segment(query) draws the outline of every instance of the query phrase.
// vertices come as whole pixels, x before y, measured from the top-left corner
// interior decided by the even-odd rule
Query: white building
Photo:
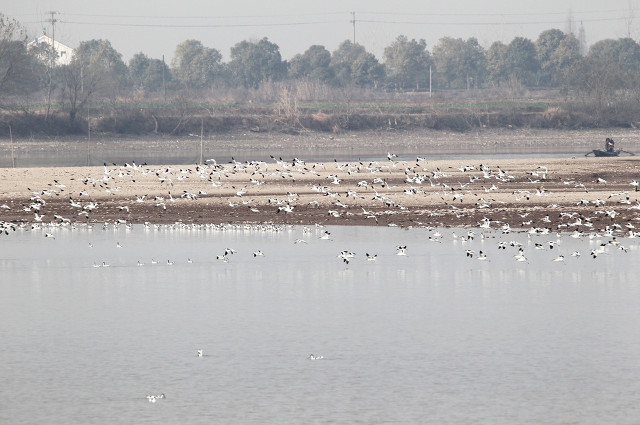
[[[37,37],[32,41],[28,45],[29,47],[41,43],[45,43],[49,45],[53,44],[55,49],[58,54],[58,58],[56,59],[55,63],[61,65],[66,65],[70,63],[72,59],[74,53],[74,49],[55,40],[45,34],[44,34]]]

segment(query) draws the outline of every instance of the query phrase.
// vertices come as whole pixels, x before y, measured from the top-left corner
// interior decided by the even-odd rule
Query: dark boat
[[[615,157],[619,156],[622,151],[622,150],[605,151],[605,150],[594,149],[591,153],[596,157]],[[589,155],[589,154],[590,153],[586,154]]]

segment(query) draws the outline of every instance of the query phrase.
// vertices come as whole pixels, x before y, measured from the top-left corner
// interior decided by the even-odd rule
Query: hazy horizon
[[[127,62],[138,51],[154,58],[164,57],[169,63],[177,45],[188,39],[195,39],[221,52],[227,62],[230,48],[240,41],[267,38],[279,46],[283,59],[290,59],[315,44],[322,45],[332,52],[343,41],[354,37],[353,13],[355,13],[355,40],[382,61],[383,50],[399,35],[426,40],[430,52],[443,36],[466,39],[474,36],[485,49],[495,41],[509,42],[518,35],[535,41],[542,31],[555,28],[567,31],[571,16],[575,32],[583,24],[588,45],[603,39],[630,36],[636,40],[640,34],[640,13],[637,0],[614,0],[606,3],[598,0],[573,1],[565,0],[543,0],[525,6],[512,1],[462,0],[446,4],[399,0],[390,7],[388,1],[372,0],[328,0],[321,3],[307,3],[291,0],[274,1],[268,4],[256,1],[229,3],[193,0],[161,5],[147,1],[129,2],[114,0],[107,3],[89,3],[76,0],[37,0],[19,3],[0,0],[2,13],[21,22],[28,30],[30,36],[38,36],[44,29],[51,36],[50,11],[55,11],[55,39],[74,48],[82,41],[106,38]]]

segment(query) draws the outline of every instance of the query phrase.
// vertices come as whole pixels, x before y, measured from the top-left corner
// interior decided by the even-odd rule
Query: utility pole
[[[200,145],[200,155],[199,164],[202,165],[203,163],[203,144],[204,124],[204,120],[205,119],[201,118],[201,126]]]
[[[12,127],[10,123],[9,125],[9,129],[11,145],[11,152],[12,168],[15,168],[15,164],[14,147],[12,132]]]
[[[91,132],[90,111],[90,106],[88,100],[87,102],[87,121],[88,129],[87,150],[87,166],[91,165],[90,164],[90,152]]]
[[[162,80],[164,95],[164,101],[166,104],[166,93],[165,74],[165,59],[163,54],[162,57]]]
[[[53,68],[55,60],[56,53],[55,46],[55,23],[58,21],[55,19],[56,11],[49,11],[50,17],[47,21],[51,24],[52,32],[52,39],[50,55],[49,80],[48,88],[47,105],[47,109],[46,116],[45,120],[48,120],[50,112],[51,100],[52,78]]]
[[[352,16],[352,20],[350,21],[353,25],[353,44],[356,44],[356,25],[355,12],[353,11],[351,12]]]

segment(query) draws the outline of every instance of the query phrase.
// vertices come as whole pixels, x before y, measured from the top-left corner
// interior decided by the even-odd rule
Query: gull
[[[475,256],[475,251],[473,250],[467,249],[465,252],[467,257],[473,258],[474,254]]]
[[[149,402],[155,403],[158,399],[162,399],[166,398],[164,393],[163,393],[159,395],[147,395],[146,398],[147,398]]]
[[[34,217],[35,221],[39,222],[43,222],[42,221],[45,215],[43,214],[44,215],[39,215],[36,213],[34,213]]]
[[[254,251],[253,254],[254,257],[260,256],[264,256],[264,255],[261,250],[257,250],[259,251]]]
[[[571,255],[573,257],[580,257],[581,255],[582,254],[578,251],[574,251]]]
[[[55,239],[54,235],[50,233],[45,233],[45,235],[43,236],[50,238]]]
[[[598,177],[597,180],[598,183],[607,184],[607,181],[605,179]]]
[[[404,246],[397,246],[396,249],[396,255],[402,256],[406,256],[406,251],[407,247],[406,245]]]
[[[521,250],[519,250],[518,254],[514,255],[514,259],[517,261],[522,262],[526,262],[527,260],[525,256],[524,257],[524,252]]]
[[[276,212],[277,213],[283,212],[286,213],[290,213],[293,211],[294,207],[289,204],[285,204],[287,205],[279,206]]]
[[[341,258],[346,264],[349,264],[349,261],[356,256],[355,255],[353,252],[345,251],[341,251],[337,258]]]
[[[367,253],[366,254],[366,259],[369,261],[375,261],[377,259],[377,255],[371,255]]]
[[[485,253],[482,252],[484,251],[479,251],[477,258],[477,259],[482,261],[487,260],[487,257]]]
[[[62,222],[70,222],[70,219],[68,219],[56,214],[54,214],[54,218],[61,221]]]
[[[563,255],[559,255],[554,259],[552,260],[555,262],[564,262],[564,257]]]
[[[296,239],[294,242],[294,244],[307,243],[307,241],[303,239]]]
[[[324,358],[322,355],[319,355],[317,356],[313,354],[310,354],[308,357],[308,359],[313,360],[320,360]]]
[[[203,350],[199,349],[198,351],[197,349],[197,357],[203,357]]]

